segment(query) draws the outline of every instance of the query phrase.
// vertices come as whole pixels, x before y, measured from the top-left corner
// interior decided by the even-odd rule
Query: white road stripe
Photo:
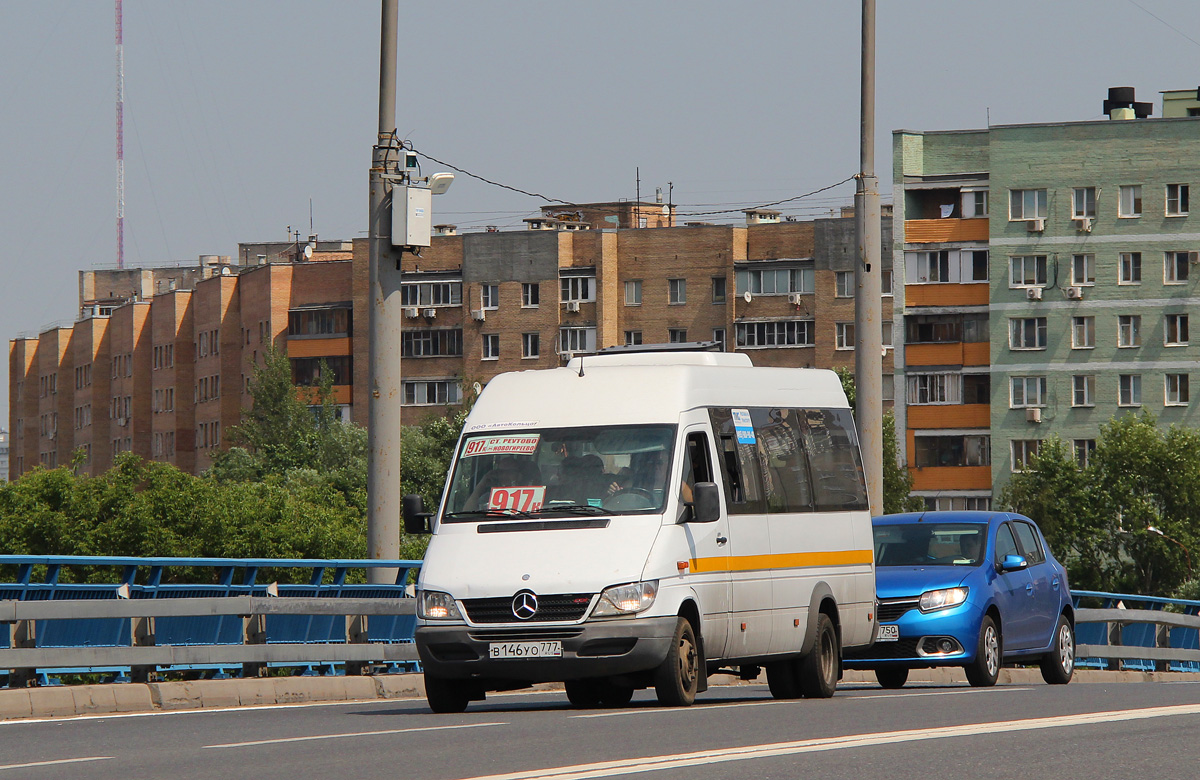
[[[0,771],[15,769],[22,769],[58,765],[98,761],[105,760],[111,760],[115,757],[97,756],[85,757],[53,760],[16,764],[4,765],[0,765]]]
[[[986,723],[979,723],[940,728],[851,735],[829,738],[745,746],[732,748],[594,763],[471,778],[468,780],[583,780],[735,761],[938,739],[1089,725],[1177,716],[1200,715],[1200,704],[1182,705]]]
[[[958,689],[948,690],[902,693],[878,694],[849,698],[853,701],[874,701],[879,699],[955,695],[992,693],[1026,691],[1031,689],[1027,687],[1006,687]]]
[[[252,741],[209,745],[202,746],[202,749],[222,749],[303,742],[323,740],[422,732],[466,729],[483,727],[509,725],[503,722],[485,722],[479,723],[445,726],[419,727],[362,732],[327,734]]]

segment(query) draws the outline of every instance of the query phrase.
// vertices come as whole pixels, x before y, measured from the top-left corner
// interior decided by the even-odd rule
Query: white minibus
[[[405,529],[433,534],[418,578],[416,639],[429,705],[435,712],[459,712],[491,691],[519,689],[540,682],[562,682],[575,707],[623,706],[637,689],[653,687],[660,703],[688,706],[716,673],[755,679],[764,667],[775,698],[831,697],[841,673],[841,648],[871,644],[876,626],[872,527],[856,430],[840,380],[828,370],[754,367],[747,355],[697,351],[615,351],[571,359],[565,367],[500,374],[487,384],[466,421],[437,513],[426,513],[418,496],[404,497]]]

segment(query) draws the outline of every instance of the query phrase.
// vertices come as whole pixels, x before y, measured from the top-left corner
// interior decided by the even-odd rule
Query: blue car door
[[[1031,524],[1014,519],[1011,524],[1022,552],[1029,565],[1027,570],[1030,575],[1033,588],[1029,619],[1032,647],[1048,646],[1057,623],[1061,588],[1057,573],[1048,561],[1037,531]]]
[[[1004,652],[1032,648],[1034,639],[1029,619],[1033,588],[1031,577],[1027,569],[999,572],[999,565],[1007,555],[1021,555],[1009,522],[999,525],[996,532],[994,561],[998,572],[994,583],[996,600],[1000,610],[1002,645]]]

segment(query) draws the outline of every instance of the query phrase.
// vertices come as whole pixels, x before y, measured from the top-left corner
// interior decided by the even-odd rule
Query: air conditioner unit
[[[569,312],[580,312],[580,302],[575,300],[566,302],[566,310]]]
[[[485,310],[481,309],[475,309],[471,311],[471,316],[474,321],[482,322],[486,320],[486,314]]]
[[[1028,232],[1043,232],[1045,229],[1045,218],[1036,218],[1034,219],[1027,220],[1026,225]]]
[[[1073,300],[1082,300],[1084,296],[1083,288],[1078,286],[1070,286],[1065,289],[1066,298]]]
[[[128,422],[128,418],[124,417],[118,417],[116,420],[117,427],[125,427]]]
[[[803,303],[803,297],[801,293],[790,293],[788,296],[788,300],[790,304],[798,306]]]
[[[1042,408],[1033,407],[1031,408],[1026,408],[1026,421],[1033,423],[1042,423]]]
[[[426,318],[431,319],[435,318],[437,314],[437,310],[434,308],[426,308],[422,310],[422,315]]]
[[[410,319],[415,319],[419,316],[419,312],[418,308],[414,307],[406,307],[404,310],[404,316]]]
[[[1194,251],[1188,252],[1189,263],[1194,264],[1200,263],[1200,252]]]
[[[1089,217],[1080,217],[1073,219],[1076,229],[1082,232],[1091,232],[1092,230],[1094,219]]]
[[[1042,300],[1043,294],[1043,289],[1040,287],[1028,287],[1026,290],[1027,299],[1031,301],[1038,301]]]

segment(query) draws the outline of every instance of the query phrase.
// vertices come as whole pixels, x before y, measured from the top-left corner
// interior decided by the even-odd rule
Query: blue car
[[[1073,676],[1075,657],[1074,614],[1065,569],[1051,553],[1037,525],[1027,517],[1013,513],[965,511],[928,512],[885,515],[873,519],[879,627],[874,645],[847,651],[843,666],[850,669],[873,669],[883,688],[902,688],[911,669],[962,665],[972,686],[995,685],[1003,663],[1039,663],[1043,678],[1050,684],[1067,684]]]

